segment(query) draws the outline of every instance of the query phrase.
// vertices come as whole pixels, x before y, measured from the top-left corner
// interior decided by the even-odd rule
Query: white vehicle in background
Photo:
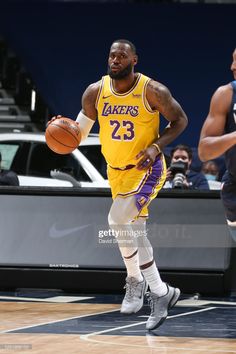
[[[101,151],[101,146],[99,140],[98,135],[92,134],[84,141],[80,144],[79,148],[75,149],[71,154],[65,155],[57,154],[50,150],[46,144],[44,133],[18,132],[11,132],[7,133],[0,133],[0,151],[2,154],[2,168],[10,169],[17,173],[20,182],[20,186],[33,186],[64,187],[82,187],[105,188],[109,188],[106,172],[106,163]]]

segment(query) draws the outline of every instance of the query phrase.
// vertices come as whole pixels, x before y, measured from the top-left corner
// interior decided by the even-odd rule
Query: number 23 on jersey
[[[112,139],[115,140],[123,140],[128,141],[133,140],[134,136],[135,136],[134,131],[134,125],[132,121],[126,120],[121,121],[115,120],[110,120],[110,126],[113,128],[112,133]]]

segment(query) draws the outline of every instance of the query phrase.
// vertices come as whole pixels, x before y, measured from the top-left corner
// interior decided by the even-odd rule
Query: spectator
[[[210,190],[211,189],[220,189],[221,187],[221,183],[219,180],[219,168],[216,162],[212,160],[210,160],[205,162],[204,162],[202,166],[202,172],[205,176],[208,182]]]
[[[170,166],[167,171],[167,175],[166,182],[163,188],[169,188],[190,189],[209,190],[209,186],[206,177],[200,172],[196,172],[190,169],[190,167],[192,160],[192,152],[191,148],[185,145],[180,144],[171,150],[171,157],[170,155],[171,161]]]
[[[9,170],[5,170],[1,168],[2,156],[0,151],[0,186],[19,186],[19,182],[18,177],[13,171]]]

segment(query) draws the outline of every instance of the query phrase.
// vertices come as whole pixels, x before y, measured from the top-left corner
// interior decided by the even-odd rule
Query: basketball
[[[49,148],[53,151],[59,154],[70,154],[73,150],[77,148],[80,143],[81,139],[81,135],[80,131],[79,126],[76,122],[69,118],[61,117],[56,119],[49,123],[46,129],[45,136],[46,142]]]

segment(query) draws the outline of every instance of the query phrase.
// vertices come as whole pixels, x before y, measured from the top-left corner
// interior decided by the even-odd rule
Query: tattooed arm
[[[179,136],[186,127],[188,122],[187,117],[185,113],[180,105],[172,96],[170,92],[167,87],[160,83],[155,81],[151,80],[148,87],[147,92],[147,99],[150,106],[153,110],[158,110],[164,117],[169,123],[166,129],[162,133],[160,137],[157,142],[161,150],[167,145],[171,143],[175,138]]]
[[[147,168],[152,164],[158,154],[162,151],[165,146],[169,144],[180,135],[187,125],[188,121],[187,117],[185,113],[180,105],[172,96],[170,92],[167,87],[160,83],[155,81],[151,80],[148,85],[147,90],[146,97],[149,104],[152,110],[158,110],[164,117],[169,123],[160,136],[154,143],[154,145],[152,145],[145,150],[141,151],[137,156],[137,159],[140,159],[137,165],[137,169],[144,169],[143,164]],[[150,161],[150,163],[146,164],[145,161]]]

